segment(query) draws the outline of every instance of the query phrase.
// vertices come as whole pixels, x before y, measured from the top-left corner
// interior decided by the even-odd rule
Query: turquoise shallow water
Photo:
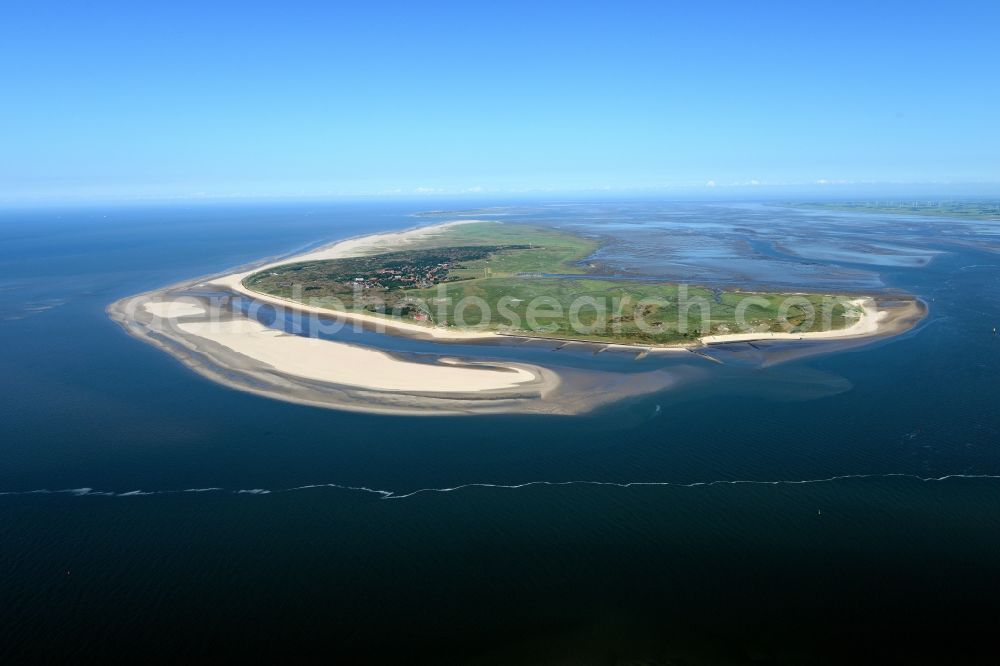
[[[0,415],[4,427],[0,479],[0,649],[5,657],[140,654],[168,657],[286,654],[317,649],[334,658],[359,651],[373,661],[401,655],[459,662],[801,663],[946,658],[961,644],[977,654],[997,625],[1000,572],[1000,424],[995,393],[1000,345],[1000,263],[985,228],[959,222],[813,215],[761,208],[642,203],[550,209],[527,204],[516,217],[570,225],[595,234],[611,222],[628,227],[603,259],[619,269],[671,278],[710,254],[733,278],[762,283],[787,273],[810,286],[904,290],[925,298],[932,312],[917,331],[894,341],[770,368],[720,372],[719,380],[580,418],[515,417],[435,418],[369,417],[280,403],[226,389],[197,376],[163,353],[122,333],[103,308],[122,296],[325,240],[415,224],[410,205],[217,206],[6,212],[0,216]],[[874,235],[883,243],[939,253],[924,267],[858,249],[858,239]],[[866,263],[836,262],[863,252]]]

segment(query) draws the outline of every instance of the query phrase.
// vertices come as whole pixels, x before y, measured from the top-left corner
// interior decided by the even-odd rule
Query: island
[[[665,389],[704,373],[703,363],[724,363],[722,352],[739,345],[800,343],[799,354],[816,353],[816,343],[858,343],[908,330],[926,311],[918,299],[849,294],[746,291],[664,282],[649,276],[617,273],[596,258],[607,239],[577,234],[555,226],[476,220],[455,220],[428,226],[349,239],[316,250],[121,300],[109,307],[110,315],[131,333],[163,348],[203,375],[230,386],[276,398],[336,408],[399,413],[475,413],[505,411],[578,414],[626,398]],[[537,352],[566,350],[569,344],[581,355],[574,362]],[[636,368],[635,360],[671,357],[672,361]],[[582,357],[604,357],[599,363]]]

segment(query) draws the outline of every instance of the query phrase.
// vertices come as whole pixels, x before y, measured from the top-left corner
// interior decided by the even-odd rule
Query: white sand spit
[[[379,390],[458,393],[487,391],[512,388],[535,379],[534,373],[520,367],[497,365],[492,368],[426,364],[399,360],[383,352],[332,341],[287,334],[250,320],[240,319],[231,321],[178,323],[177,327],[186,333],[213,341],[233,351],[269,365],[280,372],[308,379]]]

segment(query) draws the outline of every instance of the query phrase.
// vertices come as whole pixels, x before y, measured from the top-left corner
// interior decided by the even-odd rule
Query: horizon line
[[[42,193],[18,197],[0,195],[0,208],[10,208],[79,205],[256,202],[290,203],[387,200],[394,201],[472,200],[480,198],[527,199],[574,196],[590,198],[596,196],[631,197],[682,197],[687,200],[709,200],[737,198],[752,200],[756,198],[772,199],[783,193],[796,193],[812,196],[852,196],[863,193],[867,196],[946,197],[950,196],[977,197],[1000,196],[1000,181],[854,181],[821,179],[816,181],[793,183],[771,183],[756,181],[720,183],[713,181],[700,185],[679,185],[616,187],[607,186],[579,187],[493,188],[477,187],[458,189],[423,187],[351,192],[341,191],[251,192],[246,191],[169,193],[159,194],[147,192],[133,194],[113,193],[92,194],[70,193]],[[903,192],[908,188],[938,188],[946,191]]]

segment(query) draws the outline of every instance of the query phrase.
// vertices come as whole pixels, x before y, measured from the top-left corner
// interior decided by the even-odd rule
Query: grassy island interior
[[[442,233],[408,244],[406,249],[348,258],[290,263],[262,270],[245,278],[243,284],[250,290],[335,310],[346,309],[445,326],[463,325],[502,332],[558,338],[659,345],[684,343],[708,334],[767,330],[801,332],[842,328],[856,321],[857,313],[848,296],[730,291],[660,282],[653,279],[625,279],[600,274],[599,268],[587,260],[601,245],[601,240],[550,228],[517,223],[479,222],[448,227]]]

